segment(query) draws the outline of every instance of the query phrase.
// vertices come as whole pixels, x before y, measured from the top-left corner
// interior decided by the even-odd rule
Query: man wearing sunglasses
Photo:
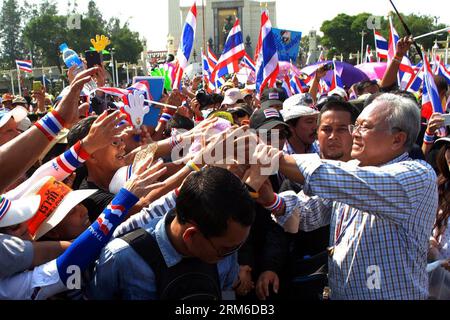
[[[130,241],[130,234],[112,241],[103,251],[97,263],[95,276],[92,282],[89,295],[95,299],[111,299],[116,298],[128,300],[182,299],[178,294],[198,295],[206,282],[184,276],[187,280],[178,286],[178,292],[166,295],[169,287],[167,277],[172,279],[174,270],[181,270],[175,278],[181,277],[194,271],[210,276],[209,285],[223,291],[231,290],[233,284],[237,279],[238,271],[237,252],[247,238],[255,216],[253,202],[247,189],[237,176],[224,169],[212,167],[192,174],[186,179],[179,191],[176,201],[176,206],[163,217],[155,218],[144,227],[146,237],[151,236],[150,245],[144,244],[145,252],[149,252],[152,257],[161,254],[163,267],[151,267],[151,262],[135,251],[137,240]]]

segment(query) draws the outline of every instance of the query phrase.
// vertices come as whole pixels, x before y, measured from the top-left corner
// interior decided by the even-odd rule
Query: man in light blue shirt
[[[143,229],[155,239],[168,269],[182,263],[184,258],[197,258],[203,263],[217,265],[218,276],[221,290],[226,291],[231,290],[238,274],[237,251],[246,239],[254,218],[253,201],[243,183],[235,176],[227,170],[218,168],[207,168],[188,177],[182,187],[176,200],[176,208],[164,216],[151,220]],[[99,299],[151,300],[160,298],[154,271],[134,249],[124,239],[118,238],[108,244],[104,249],[97,262],[94,275],[87,289],[88,299]]]

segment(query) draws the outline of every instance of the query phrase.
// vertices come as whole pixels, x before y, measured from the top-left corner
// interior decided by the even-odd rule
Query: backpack
[[[204,262],[197,258],[184,258],[177,264],[169,268],[166,264],[157,242],[154,237],[142,229],[137,229],[121,237],[125,241],[134,249],[151,268],[155,274],[157,294],[160,300],[221,300],[221,293],[219,277],[217,269],[217,264],[209,264]]]

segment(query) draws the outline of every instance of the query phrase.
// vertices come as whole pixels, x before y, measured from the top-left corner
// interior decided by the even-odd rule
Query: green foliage
[[[22,9],[19,5],[18,0],[4,0],[2,10],[0,14],[0,39],[2,44],[1,59],[5,67],[15,67],[14,59],[24,59],[31,56],[35,67],[62,64],[59,49],[59,45],[64,42],[77,52],[83,53],[91,47],[90,39],[102,34],[108,36],[112,42],[110,48],[115,48],[115,59],[125,62],[136,63],[143,48],[138,33],[130,30],[128,23],[121,24],[118,18],[112,18],[108,25],[94,1],[89,1],[86,12],[81,13],[76,0],[68,1],[67,11],[63,14],[58,13],[57,6],[54,0],[43,0],[38,4],[25,3]],[[80,29],[69,28],[67,22],[69,17],[74,14],[81,14],[81,25]]]
[[[0,15],[1,59],[4,67],[11,68],[15,66],[15,59],[20,57],[24,49],[20,39],[22,27],[22,10],[18,4],[17,0],[4,0]]]
[[[355,53],[361,50],[361,32],[365,31],[364,45],[368,44],[374,49],[374,41],[373,30],[369,30],[367,26],[367,21],[371,14],[369,13],[361,13],[354,16],[350,16],[346,14],[339,14],[331,20],[324,21],[320,29],[324,34],[321,43],[324,46],[338,53],[343,53],[346,58],[351,53]],[[434,18],[430,16],[413,14],[407,15],[402,14],[403,19],[408,26],[413,36],[421,35],[436,30],[444,28],[444,24],[436,24]],[[418,40],[419,44],[424,46],[426,50],[432,47],[436,38],[439,40],[445,40],[447,34],[443,33],[442,35],[426,37]],[[379,32],[387,39],[389,38],[389,21],[381,16]],[[406,36],[406,32],[398,17],[392,12],[394,26],[401,37]]]

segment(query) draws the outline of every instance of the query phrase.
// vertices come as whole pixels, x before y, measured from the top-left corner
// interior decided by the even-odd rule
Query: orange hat
[[[44,177],[32,186],[25,195],[39,195],[41,200],[37,212],[28,222],[28,229],[33,240],[37,240],[58,225],[74,207],[99,190],[80,190],[74,191],[69,187],[63,183],[55,180],[53,177]]]
[[[13,101],[14,97],[13,95],[9,93],[5,93],[4,95],[3,93],[2,100],[4,102],[9,101]]]

